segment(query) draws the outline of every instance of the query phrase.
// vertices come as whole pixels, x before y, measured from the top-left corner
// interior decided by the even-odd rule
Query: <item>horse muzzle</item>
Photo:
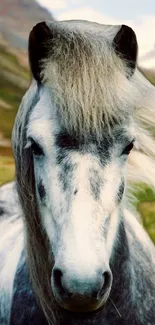
[[[109,295],[112,283],[112,274],[110,269],[103,270],[99,270],[95,272],[93,272],[93,276],[89,276],[85,277],[81,275],[69,272],[57,266],[54,266],[52,274],[52,288],[54,296],[58,304],[65,309],[69,310],[73,312],[88,312],[96,310],[100,308],[106,301]]]

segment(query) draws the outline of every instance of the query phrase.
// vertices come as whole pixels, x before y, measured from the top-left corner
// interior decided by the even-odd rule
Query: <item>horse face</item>
[[[132,146],[134,136],[131,131],[127,131],[127,127],[115,125],[110,134],[104,129],[102,139],[99,143],[92,135],[84,141],[68,134],[62,126],[55,108],[51,109],[51,100],[47,90],[42,89],[41,99],[31,114],[27,134],[27,146],[30,146],[33,153],[35,181],[36,185],[37,202],[43,226],[48,236],[54,261],[51,277],[51,285],[56,300],[62,307],[74,311],[88,311],[100,308],[108,298],[112,282],[112,276],[109,263],[119,223],[120,209],[124,188],[125,165]],[[44,106],[44,112],[41,111]]]

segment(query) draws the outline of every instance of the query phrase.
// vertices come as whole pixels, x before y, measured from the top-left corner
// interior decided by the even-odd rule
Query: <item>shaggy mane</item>
[[[59,24],[55,23],[51,24],[52,33],[53,35],[50,43],[46,44],[49,48],[49,54],[48,58],[42,61],[42,74],[43,82],[52,90],[52,98],[57,105],[59,109],[63,123],[68,131],[73,131],[80,136],[84,136],[88,133],[93,131],[98,138],[102,135],[104,125],[109,126],[116,120],[120,123],[130,112],[134,105],[133,98],[134,87],[126,77],[129,73],[127,66],[124,61],[120,59],[111,43],[111,37],[119,26],[103,26],[99,24],[79,24],[76,22],[66,23],[68,22],[59,22]]]
[[[42,77],[45,84],[51,91],[52,99],[58,107],[62,121],[68,131],[74,131],[79,137],[84,136],[91,132],[93,132],[99,140],[103,133],[104,125],[110,129],[114,122],[122,124],[124,119],[133,118],[137,139],[135,150],[130,153],[128,164],[128,179],[129,183],[143,181],[155,187],[155,141],[152,135],[155,124],[155,88],[143,76],[136,67],[134,76],[127,78],[130,72],[126,62],[117,55],[113,43],[113,39],[121,26],[115,26],[101,25],[97,23],[93,23],[77,21],[63,21],[58,23],[54,22],[48,24],[52,31],[53,35],[52,40],[46,45],[50,48],[48,58],[42,61]]]

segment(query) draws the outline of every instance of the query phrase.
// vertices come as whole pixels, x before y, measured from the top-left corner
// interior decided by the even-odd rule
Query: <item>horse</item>
[[[125,25],[114,26],[79,20],[39,23],[31,30],[29,38],[29,59],[32,77],[31,85],[23,98],[16,117],[12,137],[12,144],[15,161],[16,181],[0,188],[0,325],[7,325],[135,325],[155,325],[155,247],[140,222],[132,204],[132,185],[141,181],[155,188],[155,142],[153,136],[153,128],[155,121],[155,111],[154,107],[155,89],[139,71],[137,63],[138,46],[136,36],[133,30]]]

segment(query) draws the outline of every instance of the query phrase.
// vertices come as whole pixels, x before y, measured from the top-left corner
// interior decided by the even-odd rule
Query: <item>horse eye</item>
[[[34,155],[39,156],[43,155],[44,154],[43,151],[39,145],[33,140],[31,144],[31,149]]]
[[[128,144],[125,148],[122,153],[122,155],[128,155],[133,148],[134,144],[134,140]]]

